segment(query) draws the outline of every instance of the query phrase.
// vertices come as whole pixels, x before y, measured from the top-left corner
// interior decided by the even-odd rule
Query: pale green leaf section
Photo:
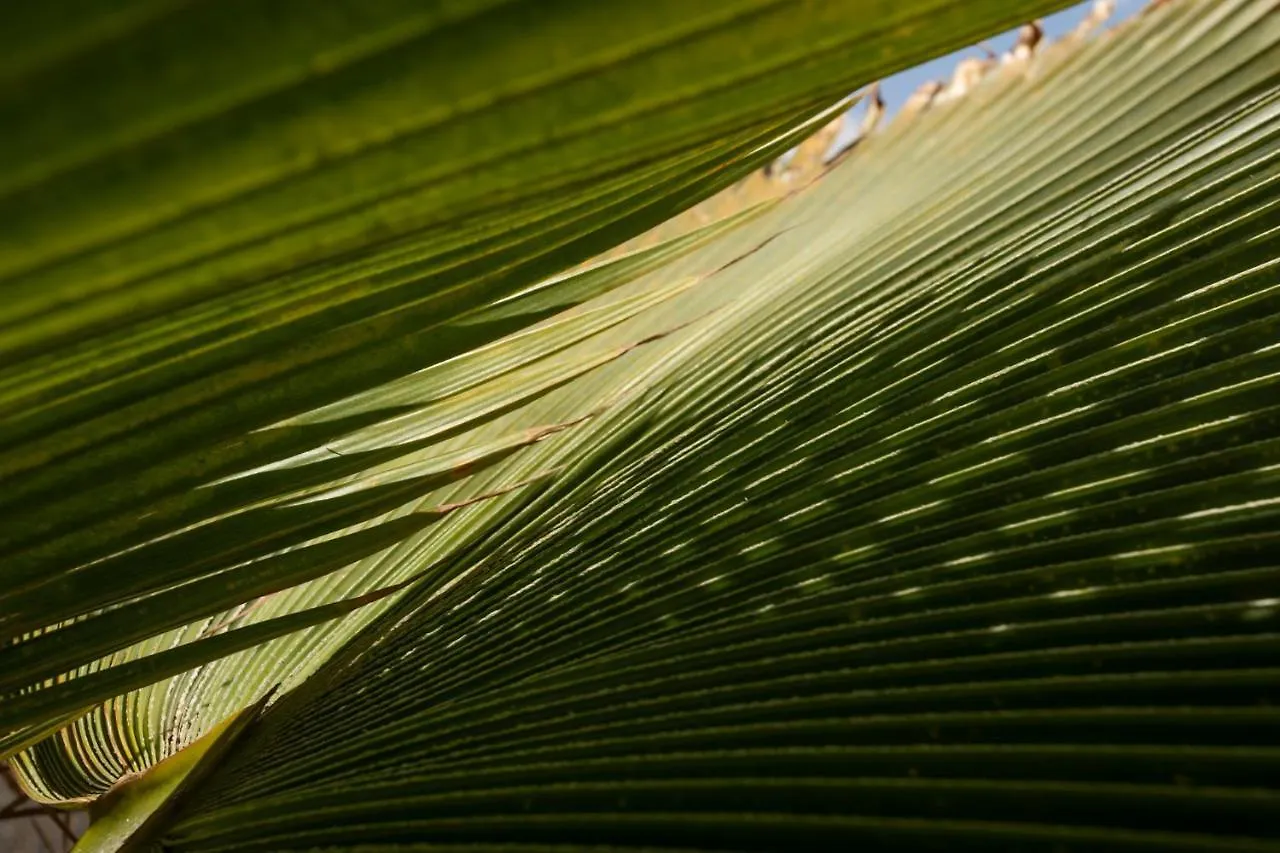
[[[74,849],[86,853],[126,853],[145,850],[155,841],[154,836],[183,792],[195,786],[214,769],[236,740],[261,712],[266,703],[265,699],[240,711],[213,727],[200,738],[183,749],[140,774],[123,779],[94,804],[94,820]]]

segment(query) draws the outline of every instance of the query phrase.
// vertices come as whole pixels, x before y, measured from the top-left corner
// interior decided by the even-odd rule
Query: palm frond
[[[46,800],[83,800],[174,752],[277,686],[296,686],[407,590],[444,582],[444,557],[485,533],[603,435],[589,426],[666,375],[665,360],[737,302],[702,266],[671,279],[672,265],[754,220],[749,215],[590,269],[547,280],[729,185],[827,122],[853,87],[1064,2],[806,4],[802,11],[774,0],[606,5],[590,2],[276,2],[134,3],[50,5],[0,12],[0,222],[0,478],[0,637],[0,730],[5,755],[60,729],[16,762],[29,789]]]
[[[626,328],[689,324],[595,373],[587,401],[566,385],[533,405],[550,423],[609,399],[577,428],[497,466],[506,478],[557,468],[543,489],[519,494],[439,556],[441,563],[271,708],[181,806],[161,840],[171,850],[585,849],[600,846],[682,849],[910,849],[1266,850],[1275,847],[1280,616],[1277,248],[1280,23],[1267,0],[1167,3],[1111,35],[1062,43],[868,139],[828,177],[636,282],[702,280]]]

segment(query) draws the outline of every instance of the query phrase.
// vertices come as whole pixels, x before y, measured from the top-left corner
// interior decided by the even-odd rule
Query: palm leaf
[[[667,356],[737,300],[700,269],[673,280],[670,265],[750,216],[563,278],[546,280],[729,185],[830,119],[851,87],[1064,2],[879,4],[739,2],[649,4],[617,10],[586,2],[344,3],[193,3],[132,2],[6,9],[0,70],[0,218],[8,224],[0,238],[0,406],[0,548],[1,728],[6,755],[109,697],[157,681],[93,711],[19,761],[27,786],[44,799],[82,800],[173,752],[279,684],[295,686],[409,586],[417,587],[451,551],[483,534],[599,436],[581,428],[665,375]],[[342,624],[299,630],[350,613]]]
[[[437,555],[440,563],[271,708],[185,801],[159,837],[173,850],[387,849],[822,849],[826,848],[1176,850],[1275,850],[1280,609],[1276,291],[1280,23],[1265,0],[1165,4],[1110,37],[1068,41],[868,140],[825,179],[636,282],[704,280],[627,328],[689,323],[593,375],[586,401],[569,384],[533,405],[548,423],[607,399],[578,427],[498,466],[507,479],[554,467],[561,473],[539,490],[515,493]]]

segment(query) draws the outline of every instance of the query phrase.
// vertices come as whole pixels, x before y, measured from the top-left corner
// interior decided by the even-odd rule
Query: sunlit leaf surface
[[[788,4],[771,0],[631,4],[377,0],[82,3],[66,0],[1,9],[0,16],[0,480],[0,755],[42,742],[14,760],[28,788],[42,800],[82,801],[163,758],[276,687],[294,688],[403,595],[442,588],[460,575],[453,555],[491,535],[514,511],[581,464],[722,325],[759,300],[723,283],[717,268],[751,256],[778,235],[753,225],[751,246],[721,239],[764,220],[760,210],[585,269],[579,265],[740,179],[830,121],[854,86],[1065,4],[1057,1]]]
[[[664,335],[531,403],[539,424],[579,423],[443,492],[450,501],[554,469],[546,482],[467,509],[475,520],[414,544],[439,564],[275,706],[183,806],[162,839],[171,850],[398,849],[710,849],[1265,850],[1277,848],[1280,659],[1280,294],[1275,264],[1280,246],[1280,21],[1264,0],[1165,3],[1110,35],[1068,41],[988,75],[965,97],[936,105],[869,138],[826,178],[613,291],[613,299],[697,281],[613,330],[619,344]]]

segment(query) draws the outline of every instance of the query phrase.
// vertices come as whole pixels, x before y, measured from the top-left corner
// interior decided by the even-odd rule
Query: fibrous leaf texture
[[[617,372],[731,298],[727,291],[655,313],[701,280],[645,277],[741,221],[737,219],[585,270],[581,264],[734,182],[831,119],[855,85],[1062,2],[982,2],[961,10],[935,2],[792,5],[769,0],[629,4],[390,0],[78,3],[66,1],[0,10],[0,403],[0,759],[62,731],[16,761],[33,795],[52,801],[86,800],[177,750],[276,687],[292,688],[411,586],[448,584],[442,558],[564,470],[530,448],[563,444],[616,402]],[[624,390],[637,395],[646,381],[637,373]]]
[[[302,392],[245,403],[268,428],[154,476],[158,517],[168,538],[150,537],[84,570],[133,582],[129,597],[103,587],[89,609],[40,560],[76,558],[157,531],[122,509],[97,531],[38,541],[7,656],[168,595],[184,626],[93,666],[94,676],[387,592],[340,621],[289,634],[104,704],[17,758],[27,784],[49,798],[87,796],[124,766],[144,766],[284,682],[287,689],[186,792],[155,836],[166,848],[185,851],[563,849],[1280,850],[1280,28],[1271,0],[1192,0],[1157,5],[1126,26],[1100,36],[1078,36],[992,71],[966,96],[895,121],[864,140],[825,176],[787,199],[664,245],[528,288],[486,290],[422,337],[431,366],[406,375],[400,352],[370,388],[309,372],[298,349]],[[54,687],[24,692],[0,712],[14,730],[46,726],[97,701],[88,672]],[[288,275],[301,292],[351,296],[325,277],[378,282],[373,266],[401,269],[390,254]],[[747,156],[818,109],[779,109],[733,155]],[[664,161],[643,179],[646,193],[728,154]],[[40,582],[65,597],[59,629],[41,633]],[[184,585],[233,576],[244,597],[212,602]],[[67,466],[125,464],[48,438]],[[156,339],[223,316],[157,314]],[[48,489],[98,468],[35,467]],[[398,323],[402,306],[378,304],[360,323]],[[86,495],[62,495],[67,506],[100,512]],[[246,289],[246,299],[278,299],[275,287]]]

